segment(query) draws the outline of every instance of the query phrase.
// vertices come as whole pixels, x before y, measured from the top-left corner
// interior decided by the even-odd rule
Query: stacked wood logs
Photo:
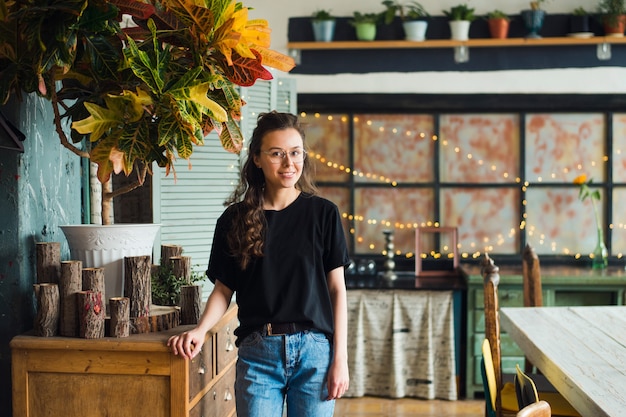
[[[41,242],[36,244],[36,282],[33,286],[37,309],[34,324],[35,334],[46,337],[59,335],[69,337],[100,338],[105,336],[105,329],[111,337],[127,337],[131,333],[141,333],[165,330],[178,326],[180,322],[180,307],[152,306],[151,281],[151,272],[154,267],[151,262],[151,256],[137,256],[124,258],[125,272],[124,297],[112,297],[107,304],[105,292],[104,268],[83,268],[80,260],[61,261],[59,242]],[[177,272],[189,277],[190,260],[181,257],[182,247],[174,245],[162,245],[162,259],[181,258],[186,260],[177,262]],[[106,326],[107,308],[110,318],[108,327]]]

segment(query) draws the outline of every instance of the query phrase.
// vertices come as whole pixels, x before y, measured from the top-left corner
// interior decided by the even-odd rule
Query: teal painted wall
[[[8,149],[0,149],[0,388],[0,416],[11,416],[11,366],[9,342],[16,335],[33,328],[34,306],[32,284],[36,282],[35,271],[35,243],[42,241],[62,241],[62,259],[67,259],[69,251],[59,225],[81,223],[81,159],[61,146],[53,124],[52,110],[48,102],[34,96],[29,96],[21,103],[2,107],[3,114],[26,135],[23,154]]]

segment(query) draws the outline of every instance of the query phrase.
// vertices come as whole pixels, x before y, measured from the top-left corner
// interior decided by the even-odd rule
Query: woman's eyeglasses
[[[288,151],[281,149],[274,148],[268,151],[260,151],[269,156],[270,162],[277,164],[282,163],[287,156],[289,156],[290,161],[294,163],[302,163],[306,157],[307,152],[303,149],[295,149]]]

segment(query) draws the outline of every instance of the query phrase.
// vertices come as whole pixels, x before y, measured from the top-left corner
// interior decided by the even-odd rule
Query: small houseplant
[[[451,32],[451,39],[456,40],[464,41],[469,39],[469,30],[471,23],[475,18],[474,9],[465,4],[459,4],[461,5],[454,6],[447,10],[443,10],[443,14],[448,18]]]
[[[371,41],[375,39],[376,35],[376,29],[377,25],[380,21],[381,14],[377,13],[362,13],[358,11],[353,12],[353,18],[349,22],[355,29],[356,35],[356,39],[364,41]]]
[[[248,20],[248,8],[237,2],[214,0],[201,3],[189,3],[179,0],[58,0],[51,2],[44,0],[18,1],[0,0],[0,103],[5,104],[12,96],[19,101],[24,94],[36,94],[50,101],[54,117],[54,127],[62,144],[76,155],[89,159],[98,165],[98,180],[109,185],[113,172],[136,176],[137,181],[124,189],[108,192],[103,197],[103,223],[109,222],[108,208],[113,197],[141,185],[155,163],[170,173],[176,158],[188,159],[209,132],[217,131],[225,151],[240,152],[243,139],[237,123],[243,103],[236,87],[253,85],[257,79],[272,79],[265,65],[287,71],[294,66],[293,59],[270,49],[270,31],[266,20]],[[121,27],[124,15],[133,19],[130,27]],[[65,127],[66,122],[72,127],[69,133]]]
[[[415,1],[413,1],[405,5],[400,5],[400,15],[403,22],[403,26],[406,40],[417,41],[423,41],[425,38],[425,34],[427,29],[429,14],[421,4]]]
[[[605,32],[606,36],[623,36],[625,31],[626,23],[626,11],[625,0],[601,0],[598,6],[598,10]]]
[[[536,0],[530,2],[530,9],[526,9],[521,11],[521,16],[525,26],[528,32],[525,38],[541,38],[539,32],[542,28],[545,15],[545,11],[541,9],[541,4],[546,0]]]
[[[400,11],[400,5],[394,0],[385,0],[381,2],[385,9],[380,13],[379,20],[379,26],[377,29],[377,39],[390,40],[395,40],[403,38],[402,28],[399,17],[397,16]]]
[[[508,33],[510,19],[507,14],[497,9],[492,11],[487,14],[487,19],[489,27],[490,34],[492,38],[503,39],[507,37]]]
[[[336,22],[336,17],[332,15],[330,10],[320,9],[312,14],[311,20],[313,31],[315,41],[322,42],[328,42],[333,41]]]
[[[582,7],[576,7],[569,18],[569,24],[570,34],[577,34],[581,36],[587,35],[591,36],[590,29],[590,13]]]

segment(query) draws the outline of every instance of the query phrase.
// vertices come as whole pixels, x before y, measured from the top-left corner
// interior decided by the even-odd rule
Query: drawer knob
[[[230,338],[228,338],[226,342],[226,344],[225,348],[226,352],[230,352],[234,350],[234,346]]]
[[[225,390],[224,401],[231,401],[232,399],[232,394],[231,394],[229,389]]]
[[[204,366],[200,366],[202,367],[199,367],[198,372],[198,374],[202,374],[201,375],[205,374],[206,371]]]

